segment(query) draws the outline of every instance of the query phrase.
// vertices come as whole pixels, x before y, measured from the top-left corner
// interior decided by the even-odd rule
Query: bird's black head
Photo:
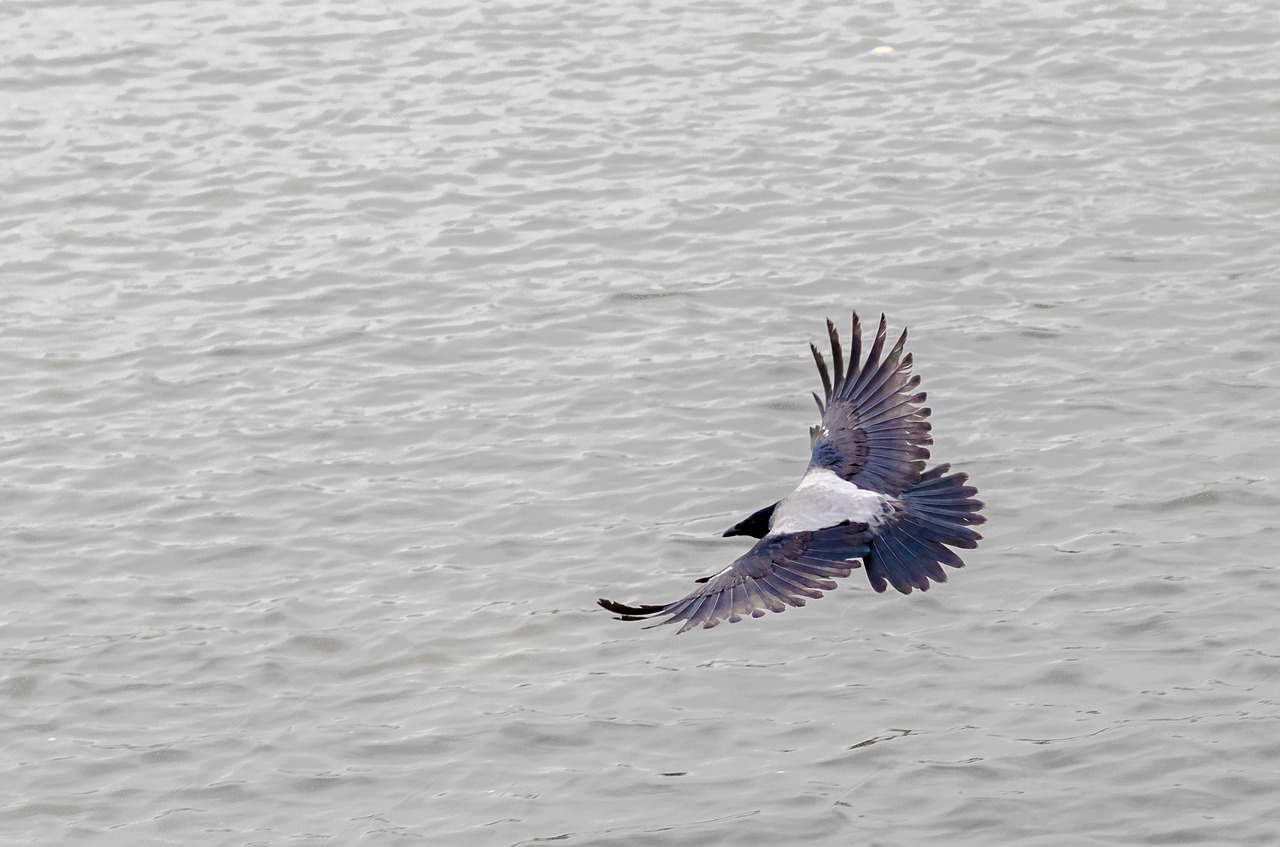
[[[723,537],[742,535],[757,538],[763,538],[768,534],[770,521],[778,502],[755,512],[723,533]]]

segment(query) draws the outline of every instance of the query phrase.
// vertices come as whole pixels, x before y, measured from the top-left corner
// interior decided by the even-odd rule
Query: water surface
[[[3,519],[0,826],[6,844],[754,844],[991,845],[1275,844],[1280,746],[1280,574],[1274,561],[1277,459],[1280,18],[1268,4],[1101,4],[737,3],[83,4],[10,2],[0,130],[0,353],[9,401],[0,407]],[[804,467],[817,380],[805,344],[853,308],[904,326],[934,412],[935,456],[970,471],[989,507],[985,542],[946,586],[908,597],[873,594],[860,573],[807,609],[678,637],[611,620],[594,599],[672,600],[746,548],[720,531],[790,489]]]

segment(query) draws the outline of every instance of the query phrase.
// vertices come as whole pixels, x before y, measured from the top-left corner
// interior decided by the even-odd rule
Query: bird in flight
[[[963,560],[950,548],[974,549],[982,536],[971,527],[986,522],[967,475],[942,464],[926,469],[932,437],[925,392],[915,392],[921,378],[911,375],[912,355],[904,352],[906,329],[882,360],[887,332],[883,314],[872,345],[861,365],[861,324],[854,312],[847,365],[835,324],[827,320],[832,362],[830,370],[817,346],[810,345],[823,384],[823,396],[814,393],[822,421],[810,429],[812,455],[797,488],[778,502],[756,511],[722,534],[759,539],[753,548],[717,573],[696,581],[702,585],[683,599],[664,604],[631,606],[602,598],[597,602],[623,620],[663,619],[658,624],[682,623],[680,634],[700,624],[705,628],[804,605],[807,598],[816,599],[861,565],[876,593],[891,585],[904,595],[948,579],[943,567],[963,568]]]

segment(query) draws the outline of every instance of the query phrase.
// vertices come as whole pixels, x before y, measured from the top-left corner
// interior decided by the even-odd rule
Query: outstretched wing
[[[910,490],[921,477],[931,442],[930,408],[920,405],[926,400],[925,392],[913,393],[919,383],[919,376],[911,376],[912,355],[902,353],[907,335],[905,328],[890,352],[881,360],[886,338],[886,318],[882,315],[873,344],[861,366],[861,327],[856,311],[853,315],[847,370],[839,336],[830,319],[827,323],[832,356],[832,373],[815,345],[810,345],[823,382],[825,400],[814,394],[823,418],[820,425],[811,428],[812,452],[810,466],[828,468],[857,486],[895,496]]]
[[[835,578],[847,577],[861,564],[856,560],[868,554],[871,534],[865,524],[847,523],[825,529],[764,537],[749,551],[720,572],[704,580],[705,584],[687,597],[669,604],[631,606],[603,599],[597,602],[626,621],[666,616],[664,623],[682,622],[681,633],[699,624],[711,629],[727,618],[732,624],[744,616],[761,617],[766,611],[781,612],[788,606],[805,606],[805,598],[816,599],[822,597],[822,591],[836,588]]]

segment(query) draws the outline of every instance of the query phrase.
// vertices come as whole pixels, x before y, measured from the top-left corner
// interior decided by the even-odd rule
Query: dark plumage
[[[985,522],[975,488],[967,484],[967,475],[942,464],[925,471],[932,437],[925,392],[915,392],[920,380],[911,374],[912,356],[904,353],[906,330],[885,356],[886,320],[882,314],[876,335],[861,366],[861,324],[854,312],[847,370],[843,348],[833,323],[827,322],[831,354],[831,370],[815,345],[810,345],[823,385],[823,395],[813,394],[823,419],[810,430],[812,454],[804,477],[790,496],[757,511],[723,533],[727,536],[743,535],[759,539],[754,547],[718,573],[697,581],[703,585],[684,598],[668,604],[631,606],[603,599],[598,603],[627,621],[666,616],[662,623],[682,622],[681,633],[700,623],[704,628],[805,604],[863,565],[873,590],[883,592],[890,585],[904,594],[947,579],[943,566],[963,568],[962,559],[950,548],[975,548],[981,537],[972,527]]]

